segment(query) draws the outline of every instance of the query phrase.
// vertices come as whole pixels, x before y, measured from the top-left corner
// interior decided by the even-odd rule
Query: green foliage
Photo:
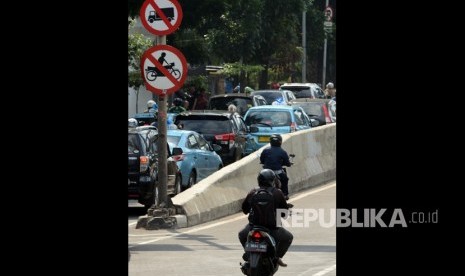
[[[243,71],[248,75],[253,73],[257,73],[263,70],[264,68],[263,66],[259,65],[242,65],[238,62],[234,62],[236,63],[225,63],[221,72],[227,75],[238,75]]]
[[[128,37],[128,83],[129,87],[132,87],[136,89],[143,83],[143,80],[140,71],[140,61],[141,57],[146,50],[152,46],[152,42],[150,38],[148,38],[141,34],[135,33],[137,34],[129,34]],[[133,28],[135,21],[136,20],[132,20],[129,25],[129,28]]]
[[[197,90],[198,89],[203,88],[207,89],[208,85],[208,77],[206,76],[199,75],[197,76],[192,77],[187,81],[185,82],[184,87],[187,88],[191,86],[195,86]]]
[[[241,70],[245,71],[248,77],[253,77],[259,73],[254,70],[247,66],[261,66],[262,70],[266,70],[273,81],[279,81],[287,78],[291,75],[296,75],[302,70],[301,65],[303,55],[302,42],[302,12],[306,9],[307,65],[307,72],[309,79],[314,79],[320,71],[325,34],[323,27],[325,0],[182,0],[178,0],[183,10],[183,20],[180,28],[175,32],[167,37],[168,43],[182,51],[189,63],[197,65],[206,64],[220,64],[227,63],[224,72],[228,74],[238,76]],[[144,0],[128,0],[128,16],[137,15]],[[328,45],[335,45],[335,27],[333,33],[328,35]],[[328,53],[329,57],[328,61],[335,63],[335,53]],[[330,5],[335,9],[335,0],[330,0]],[[262,77],[267,79],[268,74],[259,74]],[[239,60],[244,64],[239,66]]]

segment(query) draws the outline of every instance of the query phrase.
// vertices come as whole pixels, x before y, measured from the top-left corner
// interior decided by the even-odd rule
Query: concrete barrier
[[[241,204],[246,195],[252,188],[257,186],[256,178],[262,167],[259,163],[259,155],[265,147],[261,149],[211,175],[184,192],[172,198],[174,205],[187,217],[187,226],[191,226],[206,222],[236,213],[241,210]],[[336,124],[331,124],[308,130],[282,135],[283,139],[282,147],[290,154],[295,153],[294,166],[287,168],[289,179],[289,194],[336,179]]]

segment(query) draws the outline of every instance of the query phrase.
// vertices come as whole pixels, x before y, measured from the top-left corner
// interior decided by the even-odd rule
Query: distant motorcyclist
[[[289,179],[286,173],[283,169],[283,166],[291,167],[291,164],[288,153],[283,149],[281,148],[282,140],[282,136],[278,134],[274,134],[270,136],[270,147],[265,148],[262,152],[260,156],[260,163],[263,164],[263,168],[273,170],[275,174],[279,177],[281,184],[281,189],[286,199],[289,199],[288,194],[288,183]]]
[[[158,112],[158,106],[155,101],[151,100],[150,99],[147,103],[147,109],[143,112],[146,113],[156,113],[157,110]]]
[[[263,169],[258,175],[257,179],[259,187],[251,190],[247,195],[242,204],[242,210],[245,214],[249,214],[249,223],[239,232],[238,237],[244,249],[247,239],[247,235],[254,225],[259,226],[264,226],[270,230],[270,234],[275,240],[277,244],[276,254],[278,258],[278,264],[281,266],[288,266],[280,259],[285,255],[293,240],[293,234],[282,227],[278,227],[276,221],[276,209],[288,209],[288,205],[281,190],[274,187],[277,175],[271,169]],[[275,210],[269,210],[269,214],[258,214],[253,212],[252,199],[256,191],[265,188],[271,192],[273,196]],[[272,213],[270,217],[272,221],[268,223],[262,223],[263,225],[259,225],[256,221],[263,221],[263,218],[258,217],[261,215],[268,217]],[[246,261],[249,259],[246,252],[242,258]]]
[[[179,113],[184,112],[187,110],[182,106],[183,104],[183,100],[180,98],[175,98],[173,101],[173,106],[169,108],[168,112],[171,113]]]

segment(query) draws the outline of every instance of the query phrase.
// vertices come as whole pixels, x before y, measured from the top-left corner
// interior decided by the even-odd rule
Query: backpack
[[[269,228],[276,228],[276,210],[274,197],[273,195],[274,187],[268,187],[266,188],[261,188],[257,189],[251,198],[251,206],[253,217],[252,215],[251,221],[253,225],[257,225],[262,226]]]

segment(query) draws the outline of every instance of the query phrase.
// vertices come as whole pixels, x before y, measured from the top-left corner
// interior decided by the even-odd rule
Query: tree
[[[148,38],[142,34],[136,33],[128,34],[128,87],[133,88],[136,92],[136,114],[138,111],[138,103],[139,89],[142,84],[143,86],[143,79],[141,74],[140,61],[142,55],[148,48],[152,46],[152,41]],[[129,30],[135,26],[135,20],[130,20],[129,26]]]

